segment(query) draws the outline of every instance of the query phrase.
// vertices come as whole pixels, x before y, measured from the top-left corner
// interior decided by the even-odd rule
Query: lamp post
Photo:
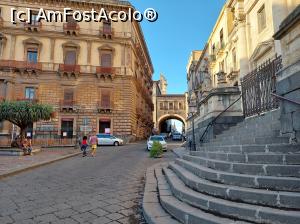
[[[193,112],[190,112],[189,114],[192,118],[192,147],[190,147],[190,150],[193,149],[192,151],[196,151],[196,147],[195,136],[194,121],[194,115],[197,113]]]

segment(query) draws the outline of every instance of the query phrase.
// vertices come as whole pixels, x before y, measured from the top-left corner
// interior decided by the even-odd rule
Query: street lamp
[[[194,122],[194,115],[197,113],[195,112],[189,112],[189,116],[192,117],[192,148],[191,145],[190,146],[190,152],[191,150],[192,149],[194,149],[191,151],[196,151],[196,146],[195,137]]]

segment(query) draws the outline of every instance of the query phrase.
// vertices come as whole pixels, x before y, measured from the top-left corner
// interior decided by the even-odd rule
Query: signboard
[[[80,126],[80,131],[83,132],[91,132],[92,130],[92,126],[87,126],[84,125]]]
[[[90,119],[86,117],[84,118],[83,119],[83,126],[86,126],[90,123]]]
[[[110,134],[110,128],[105,128],[105,134]]]
[[[27,137],[31,137],[31,132],[27,132],[26,135]]]
[[[55,129],[54,125],[50,124],[43,124],[42,126],[37,129],[40,131],[54,131]]]
[[[63,132],[63,137],[67,137],[67,132]]]

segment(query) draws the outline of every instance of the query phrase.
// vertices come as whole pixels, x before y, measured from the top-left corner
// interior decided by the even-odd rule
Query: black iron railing
[[[243,106],[244,116],[248,117],[268,111],[278,108],[278,102],[276,98],[270,94],[276,91],[276,74],[282,67],[282,60],[281,56],[276,57],[274,60],[269,60],[264,63],[241,79],[242,94],[243,102]]]
[[[240,95],[238,99],[237,99],[232,103],[225,109],[212,120],[207,126],[205,130],[200,138],[200,143],[203,143],[205,137],[208,132],[209,128],[213,126],[216,122],[219,117],[221,116],[230,108],[241,99],[242,95]]]

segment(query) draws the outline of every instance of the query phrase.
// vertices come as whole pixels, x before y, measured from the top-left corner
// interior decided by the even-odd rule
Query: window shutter
[[[110,52],[105,52],[101,54],[101,66],[104,67],[111,67],[112,65],[112,53]]]
[[[74,50],[70,51],[66,51],[65,64],[74,65],[76,64],[76,51]]]

